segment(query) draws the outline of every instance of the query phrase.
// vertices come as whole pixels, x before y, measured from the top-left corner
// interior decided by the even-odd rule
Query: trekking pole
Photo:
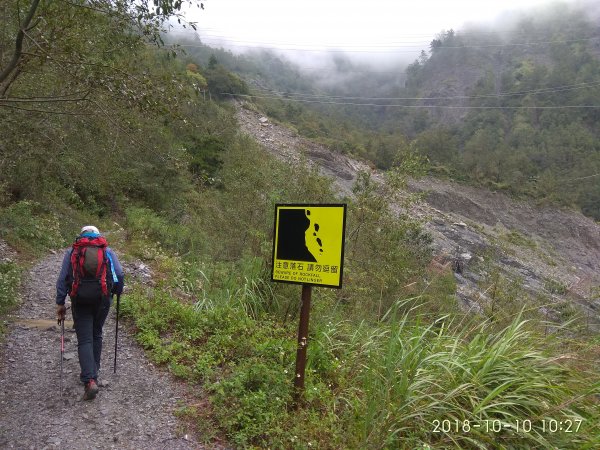
[[[119,310],[120,302],[120,294],[117,294],[117,299],[116,320],[115,339],[115,343],[114,364],[114,368],[113,373],[116,373],[117,361],[117,354],[118,334]]]
[[[64,318],[60,321],[61,323],[61,345],[60,366],[60,380],[61,394],[61,398],[63,395],[63,370],[64,348]]]

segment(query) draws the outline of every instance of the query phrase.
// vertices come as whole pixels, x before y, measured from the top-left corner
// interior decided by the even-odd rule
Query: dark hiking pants
[[[98,372],[100,365],[103,337],[102,338],[103,327],[109,311],[111,300],[109,296],[94,305],[84,305],[78,304],[76,300],[73,303],[73,317],[78,343],[78,354],[81,371],[80,378],[82,382],[86,383],[93,379],[97,382]]]

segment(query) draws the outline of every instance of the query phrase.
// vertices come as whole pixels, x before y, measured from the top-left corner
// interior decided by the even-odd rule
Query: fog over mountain
[[[303,2],[303,6],[276,5],[258,0],[253,2],[238,2],[234,0],[222,0],[217,3],[208,4],[205,10],[200,11],[192,10],[187,14],[190,21],[197,21],[197,32],[205,44],[215,47],[223,47],[239,53],[254,49],[275,49],[301,65],[312,65],[323,60],[324,53],[345,53],[353,59],[378,63],[414,60],[421,50],[428,50],[429,43],[438,32],[450,29],[464,31],[475,24],[482,29],[508,29],[521,15],[537,16],[559,5],[569,5],[574,8],[586,9],[592,17],[598,13],[597,3],[590,0],[565,0],[559,1],[537,0],[486,2],[457,1],[452,3],[426,0],[410,5],[394,5],[390,2],[372,2],[367,6],[353,1]],[[323,17],[326,12],[330,17]]]
[[[432,30],[431,25],[401,29],[402,17],[397,17],[398,25],[393,34],[389,31],[387,39],[367,35],[373,26],[358,26],[353,37],[345,40],[347,19],[333,20],[329,23],[330,35],[326,41],[316,42],[311,35],[318,34],[307,22],[304,34],[295,40],[276,20],[289,21],[289,17],[282,18],[280,11],[271,9],[259,10],[248,21],[271,18],[270,26],[275,31],[280,29],[280,34],[271,33],[269,37],[257,38],[255,29],[244,37],[241,30],[230,36],[223,32],[205,25],[206,19],[201,15],[189,14],[191,20],[198,19],[196,32],[175,25],[170,33],[176,40],[191,41],[217,49],[223,49],[234,54],[253,58],[266,52],[271,52],[325,89],[334,88],[339,92],[340,85],[355,84],[362,78],[372,73],[382,77],[391,90],[396,90],[406,84],[406,68],[414,62],[431,56],[431,44],[450,30],[463,38],[477,40],[477,45],[489,52],[500,49],[503,45],[531,47],[548,40],[549,35],[542,30],[527,32],[523,29],[516,29],[517,25],[526,19],[533,25],[554,16],[577,10],[592,20],[600,17],[600,7],[597,2],[586,0],[556,2],[540,1],[514,3],[504,2],[499,6],[490,5],[488,13],[465,12],[464,20],[449,14],[441,27]],[[377,5],[363,8],[365,22],[377,16]],[[437,23],[430,12],[416,21]],[[211,13],[217,4],[209,4],[203,14]],[[232,9],[229,21],[241,20]],[[572,36],[577,30],[564,29],[566,37]],[[360,86],[355,86],[356,91],[363,91],[362,95],[377,95],[365,92]],[[387,90],[379,85],[377,93]],[[470,18],[479,13],[477,20]]]
[[[399,44],[393,52],[371,43],[371,52],[354,51],[303,52],[288,48],[219,50],[203,44],[202,30],[193,43],[183,42],[189,56],[202,64],[207,64],[211,55],[227,68],[237,73],[249,84],[251,100],[262,102],[267,112],[280,120],[289,122],[309,137],[329,140],[337,147],[371,160],[380,168],[388,168],[408,141],[443,174],[520,194],[580,207],[588,215],[600,218],[600,192],[595,174],[600,173],[598,113],[600,102],[600,47],[599,6],[593,1],[548,3],[502,14],[484,23],[470,23],[460,28],[446,28],[432,34],[418,54]],[[563,182],[580,179],[582,183]]]

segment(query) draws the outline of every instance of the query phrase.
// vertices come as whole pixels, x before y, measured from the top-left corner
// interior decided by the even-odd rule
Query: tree
[[[439,129],[429,129],[419,134],[412,144],[413,148],[422,155],[427,156],[432,162],[445,164],[454,162],[457,155],[457,149],[458,147],[457,140],[448,129],[437,128]]]
[[[61,0],[54,1],[32,0],[26,5],[17,0],[5,0],[3,32],[0,36],[0,48],[12,50],[0,52],[0,106],[18,108],[31,104],[38,108],[50,104],[54,106],[83,102],[94,90],[105,86],[120,75],[127,79],[127,74],[112,64],[115,59],[107,55],[118,56],[127,51],[138,49],[146,43],[162,44],[161,34],[168,19],[175,18],[181,23],[181,9],[184,4],[202,6],[197,0]],[[39,73],[39,67],[51,68],[50,74],[71,81],[58,92],[45,92],[23,89],[18,82],[27,78],[26,74]],[[93,33],[103,26],[106,33]]]
[[[246,83],[239,77],[229,72],[221,65],[217,64],[214,68],[207,69],[204,73],[210,92],[218,97],[227,97],[228,94],[248,94],[248,89]]]
[[[0,72],[0,98],[4,97],[8,89],[18,76],[21,69],[20,67],[24,61],[23,46],[26,32],[29,31],[32,26],[32,21],[39,6],[40,0],[33,0],[27,13],[23,21],[18,24],[18,29],[15,40],[15,48],[12,56]]]
[[[597,183],[589,183],[593,185],[589,190],[583,191],[580,195],[579,202],[581,205],[581,209],[583,213],[593,218],[598,221],[600,221],[600,183],[596,182]],[[600,179],[600,176],[592,178],[591,177],[587,180]]]
[[[440,39],[433,39],[430,44],[430,49],[432,53],[436,51],[440,48],[442,47],[442,40]]]
[[[95,213],[112,208],[124,197],[140,199],[157,207],[165,204],[163,199],[186,183],[187,172],[177,170],[188,165],[185,149],[170,132],[173,123],[194,107],[192,83],[186,78],[184,66],[164,50],[155,49],[162,44],[160,33],[167,17],[178,17],[182,1],[121,0],[117,2],[110,0],[4,0],[0,5],[0,72],[3,91],[0,100],[0,184],[8,201],[35,199],[45,202],[59,201],[78,208],[85,207]],[[94,158],[94,171],[86,171],[90,158]],[[194,120],[191,129],[197,129],[199,120]]]
[[[213,54],[212,53],[209,59],[208,66],[209,69],[215,69],[218,64],[219,64],[217,59],[215,55]]]

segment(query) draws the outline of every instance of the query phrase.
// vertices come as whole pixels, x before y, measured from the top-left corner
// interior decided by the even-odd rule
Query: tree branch
[[[32,20],[36,12],[40,2],[40,0],[33,0],[30,7],[29,11],[22,24],[19,24],[19,30],[15,42],[15,50],[12,59],[4,69],[0,73],[0,97],[4,97],[9,87],[16,78],[16,76],[10,77],[10,76],[17,67],[21,60],[22,56],[23,41],[25,36],[25,30],[29,28]]]
[[[37,109],[27,108],[23,108],[18,106],[0,103],[0,108],[5,107],[3,108],[8,108],[25,111],[30,112],[34,112],[48,114],[66,115],[79,116],[87,116],[98,115],[94,112],[90,113],[82,113],[84,112],[76,113],[66,111],[50,110]]]
[[[100,13],[108,15],[112,12],[111,11],[103,10],[103,9],[83,4],[77,4],[67,0],[60,0],[61,2],[69,5],[74,7],[87,9]]]
[[[158,157],[162,161],[166,161],[164,155],[158,153],[152,150],[148,147],[140,143],[117,122],[113,118],[97,101],[90,99],[89,102],[95,105],[98,109],[115,128],[120,131],[124,134],[130,139],[132,143],[144,149],[150,153]]]
[[[76,98],[69,98],[68,96],[46,97],[40,97],[22,98],[16,97],[0,99],[0,103],[39,103],[62,102],[77,102],[86,101],[89,92],[82,97]]]

